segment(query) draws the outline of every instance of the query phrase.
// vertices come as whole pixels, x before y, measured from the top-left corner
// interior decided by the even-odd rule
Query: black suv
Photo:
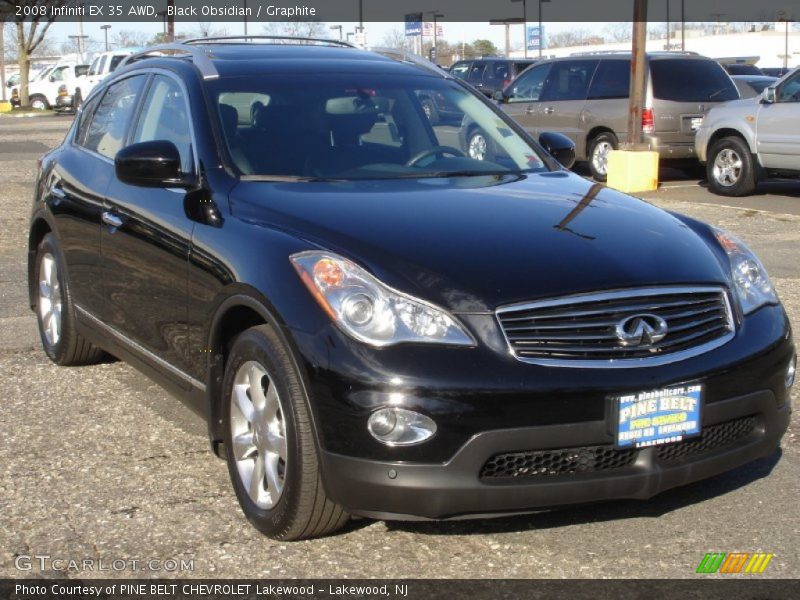
[[[43,157],[35,191],[29,238],[29,292],[46,354],[59,365],[91,364],[108,351],[164,385],[207,419],[211,445],[226,461],[241,508],[256,528],[278,539],[295,539],[335,532],[352,514],[388,519],[443,518],[527,511],[541,507],[622,498],[640,498],[722,472],[774,452],[788,425],[795,356],[788,319],[762,266],[741,241],[708,225],[669,213],[570,173],[512,120],[464,83],[412,59],[396,60],[330,41],[269,38],[248,44],[225,38],[186,42],[135,54],[88,96],[63,144]],[[492,160],[473,160],[451,144],[453,127],[431,125],[420,103],[426,93],[439,94],[482,127],[495,145]],[[568,164],[572,148],[546,136],[543,140]]]
[[[489,58],[480,58],[458,61],[451,66],[450,73],[455,77],[466,81],[488,97],[492,97],[496,92],[502,90],[523,71],[537,61],[533,59],[508,59],[500,57],[493,57]]]

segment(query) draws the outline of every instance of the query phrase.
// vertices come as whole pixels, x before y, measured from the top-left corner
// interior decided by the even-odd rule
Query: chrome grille
[[[734,335],[734,322],[727,293],[720,287],[672,287],[668,288],[650,288],[578,295],[503,307],[497,310],[497,316],[513,355],[525,362],[563,366],[602,367],[666,364],[701,354],[726,343]],[[626,319],[638,315],[654,315],[666,321],[668,328],[666,336],[660,341],[638,345],[623,345],[616,332],[617,325]]]

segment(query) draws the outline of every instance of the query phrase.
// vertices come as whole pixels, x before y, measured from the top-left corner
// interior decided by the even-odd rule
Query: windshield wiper
[[[505,170],[501,171],[486,171],[463,170],[459,171],[438,171],[418,173],[407,173],[395,175],[398,178],[443,178],[460,177],[483,176],[515,175],[520,173]]]

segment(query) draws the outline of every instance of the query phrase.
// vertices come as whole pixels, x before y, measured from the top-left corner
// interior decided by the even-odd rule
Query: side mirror
[[[505,97],[502,91],[503,90],[497,90],[493,93],[492,97],[493,99],[494,100],[499,103],[503,103],[505,101]]]
[[[181,171],[181,160],[179,152],[174,143],[164,140],[156,140],[129,145],[118,152],[115,157],[115,170],[117,178],[121,181],[131,185],[143,187],[191,187],[192,183],[189,178]]]
[[[575,145],[572,140],[563,134],[552,132],[543,132],[539,138],[540,145],[555,159],[566,168],[569,169],[575,164]]]
[[[761,102],[767,104],[771,104],[776,102],[776,87],[771,86],[764,89],[762,93]]]

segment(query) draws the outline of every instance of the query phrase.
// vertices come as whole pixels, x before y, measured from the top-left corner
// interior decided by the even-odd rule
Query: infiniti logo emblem
[[[627,317],[616,324],[615,329],[616,336],[623,346],[647,346],[661,341],[667,334],[668,330],[668,326],[665,320],[657,315],[649,314],[640,314]]]

